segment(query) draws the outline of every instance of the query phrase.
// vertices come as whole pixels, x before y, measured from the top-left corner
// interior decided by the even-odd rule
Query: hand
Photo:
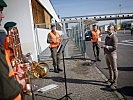
[[[108,46],[104,47],[107,49],[110,47]]]
[[[103,45],[102,47],[101,45],[101,48],[105,48],[106,46],[107,45]]]
[[[15,77],[19,84],[21,84],[23,87],[24,88],[26,84],[25,78],[19,78],[18,74],[17,76],[16,74]]]
[[[108,45],[104,45],[100,48],[104,48],[108,49],[110,47]]]
[[[24,78],[20,80],[19,79],[17,80],[19,83],[20,84],[24,87],[22,88],[25,88],[26,82]]]

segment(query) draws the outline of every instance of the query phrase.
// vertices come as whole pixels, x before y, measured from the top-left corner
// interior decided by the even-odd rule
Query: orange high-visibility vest
[[[9,72],[8,76],[10,77],[14,75],[14,72],[11,65],[8,54],[7,53],[5,49],[5,53],[6,61],[9,67]],[[21,95],[19,94],[18,96],[13,99],[14,100],[21,100]]]
[[[50,48],[54,48],[59,46],[60,44],[60,36],[58,32],[55,33],[57,34],[55,34],[51,32],[49,33],[50,35],[50,41],[52,41],[52,43],[50,43]]]
[[[7,36],[5,41],[4,46],[9,57],[10,61],[12,60],[14,55],[13,51],[9,48],[10,37],[8,36]]]
[[[93,30],[91,31],[92,37],[92,42],[98,42],[98,38],[100,37],[100,31],[99,30],[95,31]]]

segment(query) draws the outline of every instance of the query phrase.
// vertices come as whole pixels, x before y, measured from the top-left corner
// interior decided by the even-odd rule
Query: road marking
[[[132,44],[133,44],[133,42],[127,42]]]
[[[133,43],[133,42],[127,42],[123,43],[119,43],[117,44],[129,46],[133,46]],[[122,41],[126,41],[128,40],[124,40]],[[100,42],[104,42],[106,41],[102,41]],[[128,44],[128,43],[132,43],[132,44]],[[131,40],[130,39],[130,41],[131,41]]]
[[[123,40],[120,42],[132,42],[133,44],[133,40]]]
[[[118,44],[126,45],[133,46],[133,40],[121,40],[123,41],[120,41],[124,43],[120,43]]]
[[[133,44],[133,40],[124,40],[120,41],[123,42]]]
[[[117,43],[123,45],[133,46],[132,44],[128,44],[122,43]]]

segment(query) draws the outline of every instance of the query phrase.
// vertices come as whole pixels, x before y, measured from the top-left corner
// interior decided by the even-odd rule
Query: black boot
[[[55,73],[59,73],[59,69],[58,71],[57,69],[54,65],[54,71]]]
[[[63,71],[63,70],[59,68],[59,65],[57,65],[57,70],[59,71]]]
[[[100,57],[97,57],[97,61],[102,61],[98,58]]]

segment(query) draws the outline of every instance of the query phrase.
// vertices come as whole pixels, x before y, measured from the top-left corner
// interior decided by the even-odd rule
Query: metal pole
[[[63,22],[63,26],[64,36],[66,36],[66,27],[65,22]]]
[[[78,44],[81,52],[82,49],[81,44],[81,36],[82,32],[81,34],[82,21],[80,21],[79,28],[78,37],[78,41],[79,43]]]
[[[37,30],[37,25],[35,25],[35,35],[36,47],[37,53],[38,63],[40,59],[39,56],[39,42]]]
[[[85,59],[87,54],[86,53],[86,49],[85,36],[85,32],[84,21],[82,19],[82,33],[83,45],[84,53],[84,57]]]
[[[63,23],[63,27],[64,35],[64,39],[67,38],[66,27],[66,25],[64,21]],[[65,53],[66,57],[69,57],[68,52],[68,47],[65,48]]]
[[[115,24],[117,28],[117,19],[115,19]]]
[[[121,13],[121,6],[123,5],[119,4],[120,10],[120,15]],[[120,20],[120,25],[121,23],[121,18]]]

